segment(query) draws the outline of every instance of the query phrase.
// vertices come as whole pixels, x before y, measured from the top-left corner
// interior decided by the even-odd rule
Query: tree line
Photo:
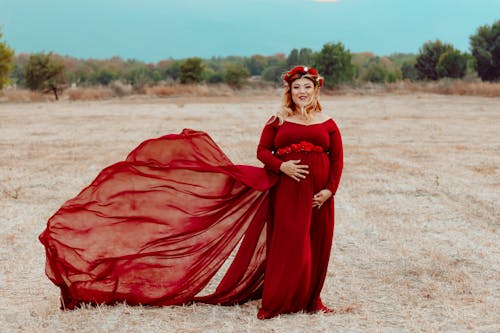
[[[264,81],[279,83],[284,72],[291,67],[297,65],[307,65],[315,67],[325,77],[325,86],[330,89],[342,83],[363,82],[371,82],[382,83],[403,80],[438,80],[444,78],[462,78],[467,75],[477,76],[484,81],[500,81],[500,19],[491,25],[480,26],[470,38],[470,53],[461,52],[452,45],[438,40],[425,42],[421,47],[418,54],[394,54],[383,58],[370,53],[352,53],[341,43],[326,43],[319,52],[308,48],[294,49],[287,55],[282,53],[270,56],[256,55],[248,57],[229,56],[204,59],[196,57],[184,59],[168,59],[153,63],[147,63],[136,60],[125,60],[119,57],[107,59],[81,59],[49,53],[22,54],[15,55],[13,50],[1,41],[2,35],[0,31],[0,90],[8,82],[12,85],[54,94],[57,99],[62,90],[70,86],[106,86],[116,81],[128,84],[138,91],[149,85],[178,82],[182,84],[203,83],[211,84],[225,83],[234,88],[241,88],[250,76],[259,77]]]

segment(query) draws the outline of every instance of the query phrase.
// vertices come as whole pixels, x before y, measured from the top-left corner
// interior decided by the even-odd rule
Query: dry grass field
[[[47,220],[64,201],[74,196],[106,166],[120,160],[144,139],[179,132],[185,127],[207,131],[235,163],[258,165],[255,150],[263,123],[278,108],[279,96],[246,97],[156,98],[148,96],[88,102],[1,103],[0,111],[0,332],[364,332],[500,332],[500,250],[499,246],[500,198],[500,102],[498,98],[435,95],[424,93],[402,95],[356,96],[329,96],[322,99],[326,112],[335,118],[342,132],[345,146],[345,170],[336,199],[336,222],[333,253],[323,294],[324,303],[337,309],[337,314],[295,314],[264,321],[256,319],[257,301],[234,307],[199,305],[157,308],[120,305],[93,307],[64,312],[59,310],[58,290],[44,275],[44,251],[37,238]]]

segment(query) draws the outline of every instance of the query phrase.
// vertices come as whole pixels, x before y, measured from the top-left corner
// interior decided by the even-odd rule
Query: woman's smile
[[[295,104],[301,107],[303,107],[311,103],[313,99],[315,87],[313,82],[309,79],[305,78],[301,78],[294,81],[291,88],[292,95],[292,99]]]

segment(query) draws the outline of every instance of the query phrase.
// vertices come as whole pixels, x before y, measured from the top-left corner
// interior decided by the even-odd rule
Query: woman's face
[[[301,78],[292,82],[291,87],[291,91],[292,101],[300,108],[304,107],[312,103],[315,93],[315,88],[314,83],[310,80],[306,78]]]

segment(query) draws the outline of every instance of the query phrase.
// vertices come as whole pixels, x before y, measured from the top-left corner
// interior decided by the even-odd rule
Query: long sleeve
[[[339,185],[340,180],[343,168],[343,148],[341,136],[340,132],[334,121],[330,133],[330,145],[329,149],[330,163],[330,175],[328,184],[327,188],[334,194],[335,194]]]
[[[276,134],[277,128],[277,118],[274,122],[266,124],[262,132],[259,144],[257,150],[257,157],[264,165],[268,169],[276,173],[280,173],[280,166],[282,161],[276,157],[273,153],[275,149],[274,144],[274,139]]]

